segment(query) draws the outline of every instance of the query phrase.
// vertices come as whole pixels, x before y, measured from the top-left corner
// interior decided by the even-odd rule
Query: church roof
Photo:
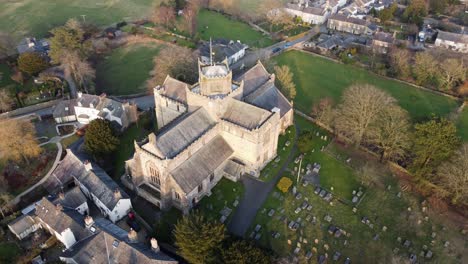
[[[231,122],[250,130],[254,129],[262,125],[268,118],[271,114],[270,112],[252,105],[234,99],[230,99],[227,107],[225,112],[221,118],[224,120]]]
[[[202,107],[193,112],[183,116],[175,121],[173,126],[170,125],[165,127],[157,136],[156,145],[160,152],[166,157],[171,158],[175,156],[187,147],[207,131],[211,129],[216,123],[211,117],[205,109]]]
[[[218,135],[190,157],[190,158],[176,168],[170,173],[175,181],[184,192],[188,193],[199,186],[205,178],[209,177],[214,171],[218,167],[233,154],[234,151],[224,139],[223,137]]]
[[[292,106],[286,97],[277,89],[272,80],[270,80],[255,91],[245,98],[244,97],[245,101],[256,106],[264,109],[270,111],[275,107],[280,109],[280,116],[282,117],[291,110]]]
[[[159,93],[163,95],[177,101],[184,103],[186,103],[187,99],[186,98],[186,88],[189,87],[188,84],[173,78],[169,76],[168,75],[162,87],[160,88]]]
[[[245,96],[248,95],[261,85],[265,83],[270,77],[270,75],[261,63],[257,63],[257,64],[235,80],[239,81],[239,82],[243,80],[244,82],[244,91],[243,95]]]

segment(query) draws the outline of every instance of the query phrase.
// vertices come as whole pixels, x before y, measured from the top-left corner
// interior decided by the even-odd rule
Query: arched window
[[[158,186],[162,185],[161,184],[160,175],[159,171],[153,163],[149,162],[147,165],[147,169],[149,173],[150,181],[154,184]]]

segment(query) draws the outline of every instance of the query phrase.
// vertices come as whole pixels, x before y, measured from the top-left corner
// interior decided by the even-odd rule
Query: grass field
[[[1,243],[0,244],[0,263],[15,263],[16,258],[20,255],[21,251],[21,249],[15,243],[3,242]]]
[[[231,40],[238,40],[252,47],[264,47],[272,45],[274,42],[269,38],[265,36],[260,32],[253,30],[248,24],[228,18],[228,17],[216,12],[207,10],[200,10],[198,17],[198,31],[202,40],[209,40],[210,38],[223,38]]]
[[[313,104],[318,102],[321,98],[330,97],[338,103],[344,90],[352,84],[367,83],[374,85],[388,92],[397,99],[400,105],[409,112],[414,121],[418,121],[427,118],[433,113],[440,116],[445,116],[454,110],[457,106],[457,102],[449,98],[424,91],[396,81],[386,79],[368,72],[364,69],[359,68],[349,65],[344,65],[316,56],[297,51],[288,51],[273,59],[280,65],[288,65],[294,74],[294,78],[297,88],[297,95],[295,101],[295,106],[308,114],[311,110]]]
[[[151,12],[151,7],[155,1],[153,0],[135,0],[131,1],[123,0],[64,0],[60,1],[52,0],[11,0],[7,1],[0,1],[0,31],[4,31],[12,33],[17,40],[24,36],[44,37],[50,29],[63,24],[70,18],[83,19],[82,15],[85,15],[84,19],[89,22],[99,26],[109,25],[123,20],[127,20],[137,18],[143,18]]]
[[[397,180],[389,174],[378,176],[381,184],[366,188],[361,203],[357,206],[357,211],[353,213],[353,207],[337,199],[342,197],[343,192],[347,193],[352,189],[359,187],[356,178],[356,172],[344,163],[333,158],[324,152],[316,151],[306,155],[305,160],[319,162],[322,166],[320,173],[320,184],[328,188],[334,186],[334,199],[332,204],[326,202],[314,193],[314,186],[297,184],[297,191],[302,194],[302,199],[296,199],[290,190],[287,194],[279,194],[283,198],[274,197],[273,192],[281,193],[276,187],[259,211],[247,235],[250,236],[256,225],[261,224],[259,244],[270,249],[282,256],[292,254],[300,242],[300,249],[299,254],[313,253],[312,262],[320,255],[328,254],[330,263],[336,251],[342,254],[340,260],[332,263],[343,263],[345,258],[349,257],[352,263],[402,263],[408,259],[410,253],[416,254],[421,263],[427,263],[425,259],[419,255],[422,250],[425,254],[429,249],[434,253],[430,263],[459,263],[464,249],[464,239],[457,229],[442,225],[436,217],[423,211],[420,199],[405,192],[398,198],[400,190]],[[319,131],[323,135],[316,126],[296,116],[296,122],[301,130]],[[334,225],[347,233],[337,237],[327,230]],[[305,201],[312,205],[312,211],[303,210],[297,213],[294,211]],[[293,231],[288,228],[289,221],[301,221],[298,231]],[[314,143],[319,147],[326,143],[317,136]],[[449,250],[445,249],[443,245],[447,240],[454,246]],[[360,221],[363,217],[367,217],[371,224],[365,224]],[[274,238],[271,232],[280,232],[280,238]],[[411,245],[406,248],[403,244],[405,240],[411,241]],[[273,216],[266,214],[272,209],[276,210]],[[327,214],[333,219],[329,222],[324,219]],[[295,182],[295,175],[285,175]],[[437,235],[432,239],[432,231]],[[285,216],[285,223],[280,219]],[[392,252],[396,247],[398,252]],[[391,190],[386,189],[390,184]],[[411,207],[411,212],[406,208]]]
[[[465,107],[463,112],[461,114],[458,119],[457,127],[459,135],[462,139],[463,141],[468,142],[468,108]]]
[[[141,93],[146,91],[146,81],[150,76],[150,72],[153,68],[153,57],[157,55],[160,46],[156,44],[137,44],[127,47],[122,47],[114,50],[98,63],[96,69],[96,78],[97,90],[112,95],[125,95]]]

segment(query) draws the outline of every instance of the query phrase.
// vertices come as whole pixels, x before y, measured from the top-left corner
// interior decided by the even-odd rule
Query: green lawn
[[[314,185],[297,185],[297,190],[304,196],[298,200],[292,195],[291,191],[285,194],[281,194],[282,198],[275,197],[274,192],[281,193],[276,187],[270,194],[262,208],[258,212],[254,222],[247,233],[249,237],[256,225],[261,224],[259,244],[274,251],[281,256],[292,254],[299,241],[301,244],[300,254],[305,254],[310,251],[314,252],[313,261],[319,255],[328,254],[329,261],[338,250],[342,255],[338,263],[342,263],[347,256],[351,258],[352,263],[392,263],[396,256],[407,259],[410,253],[415,253],[423,263],[427,263],[419,255],[426,245],[434,254],[430,263],[460,263],[460,257],[464,250],[463,237],[456,228],[448,226],[443,227],[437,219],[423,212],[420,199],[404,192],[400,198],[396,195],[401,192],[397,180],[389,174],[378,176],[385,186],[379,187],[370,187],[366,190],[361,203],[357,207],[357,213],[353,212],[352,207],[335,199],[331,205],[314,193]],[[342,192],[346,192],[359,186],[356,179],[356,172],[342,162],[330,157],[327,153],[319,151],[306,155],[305,159],[317,160],[322,166],[320,173],[320,185],[333,185],[335,197]],[[308,129],[320,132],[315,126],[296,116],[296,120],[301,130]],[[331,225],[335,226],[349,233],[338,238],[329,233],[328,229]],[[288,225],[291,220],[297,221],[301,218],[301,227],[296,231],[289,230]],[[295,213],[296,208],[306,201],[314,207],[309,211],[305,210]],[[450,241],[453,245],[452,252],[447,251],[443,246],[445,241]],[[327,144],[318,136],[315,140],[318,147]],[[366,225],[361,222],[362,217],[367,217],[372,225]],[[407,238],[413,244],[408,248],[402,245]],[[280,238],[272,238],[272,232],[280,232]],[[316,224],[305,219],[310,215],[311,219],[316,216]],[[328,214],[333,219],[329,223],[323,218]],[[267,215],[272,208],[276,213],[271,217]],[[286,223],[279,220],[281,216],[286,217]],[[289,174],[290,178],[295,181],[297,176]],[[436,233],[436,239],[431,238],[432,232]],[[392,252],[394,248],[398,248],[396,255]],[[391,190],[385,189],[390,185]]]
[[[209,40],[211,36],[212,39],[223,38],[236,41],[236,39],[252,47],[264,47],[272,45],[274,41],[267,37],[262,35],[262,33],[254,30],[247,24],[239,21],[233,20],[217,12],[205,10],[200,10],[198,17],[198,32],[203,40]]]
[[[150,76],[150,71],[154,68],[153,59],[158,53],[160,46],[156,44],[137,44],[132,46],[119,48],[114,50],[102,60],[98,64],[96,68],[96,78],[97,90],[112,95],[125,95],[141,93],[146,91],[146,81]]]
[[[47,0],[17,0],[13,1],[0,1],[0,31],[5,31],[13,34],[18,41],[22,37],[30,36],[39,37],[44,37],[50,29],[63,24],[70,18],[83,19],[82,15],[85,15],[85,21],[100,26],[104,26],[119,22],[123,20],[127,20],[143,18],[148,15],[152,11],[151,7],[155,1],[153,0],[135,0],[131,1],[119,0],[114,1],[108,0],[69,0],[65,1]]]
[[[13,243],[2,242],[1,244],[0,242],[0,263],[14,263],[17,257],[20,255],[21,251],[17,244]]]
[[[458,131],[459,134],[463,141],[468,142],[468,108],[465,107],[464,110],[459,117],[457,125]]]
[[[273,59],[280,65],[288,65],[294,74],[294,78],[297,88],[297,94],[294,106],[307,113],[311,111],[313,104],[318,102],[321,98],[330,97],[338,103],[344,90],[352,84],[361,83],[369,83],[389,92],[392,96],[396,98],[401,106],[408,111],[414,120],[417,121],[427,118],[433,113],[440,116],[445,116],[454,110],[457,106],[457,101],[415,88],[411,86],[375,75],[363,69],[350,65],[344,65],[316,56],[302,52],[296,51],[288,51]]]

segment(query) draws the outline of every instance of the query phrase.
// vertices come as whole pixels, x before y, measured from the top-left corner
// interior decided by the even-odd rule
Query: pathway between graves
[[[242,176],[241,180],[245,188],[245,192],[228,226],[229,231],[235,235],[243,237],[255,218],[257,211],[261,208],[269,194],[275,186],[277,181],[281,177],[291,161],[293,160],[297,151],[296,141],[299,134],[299,129],[296,124],[296,136],[293,143],[293,147],[286,161],[272,180],[268,182],[261,181],[252,176],[246,174]]]

